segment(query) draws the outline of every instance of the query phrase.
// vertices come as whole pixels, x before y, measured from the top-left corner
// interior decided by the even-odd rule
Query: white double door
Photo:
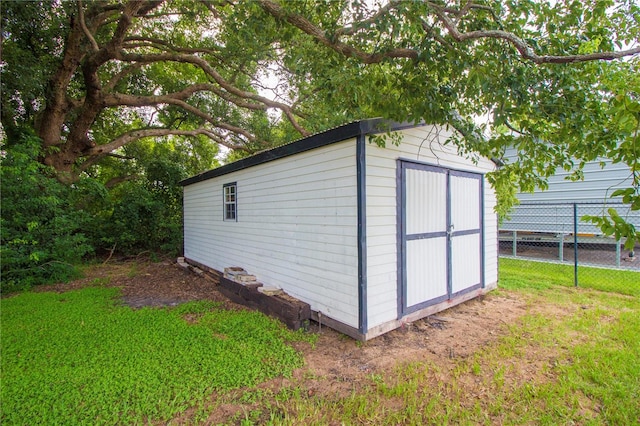
[[[482,175],[410,162],[400,162],[401,177],[400,212],[400,246],[401,314],[406,314],[483,286]]]

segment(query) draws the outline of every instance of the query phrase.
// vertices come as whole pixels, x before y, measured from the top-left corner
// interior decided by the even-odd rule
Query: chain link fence
[[[615,208],[620,216],[640,229],[640,212],[630,210],[628,206],[621,204],[583,203],[559,203],[555,204],[539,203],[523,203],[515,207],[510,217],[501,224],[499,234],[500,257],[568,265],[573,267],[562,270],[573,275],[573,284],[579,286],[584,281],[589,281],[589,276],[607,277],[621,282],[616,283],[640,288],[640,244],[632,250],[626,250],[623,245],[624,241],[618,240],[611,236],[604,236],[599,228],[583,220],[583,216],[592,215],[602,215],[609,208]],[[603,275],[602,270],[616,271]],[[627,271],[632,273],[621,273],[617,271]]]

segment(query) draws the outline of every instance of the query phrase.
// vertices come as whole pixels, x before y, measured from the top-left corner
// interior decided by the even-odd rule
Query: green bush
[[[26,132],[2,146],[2,201],[0,254],[2,258],[2,292],[10,292],[29,288],[34,285],[67,280],[78,275],[76,265],[93,253],[102,254],[112,250],[123,255],[135,255],[145,251],[175,255],[182,250],[182,191],[178,183],[186,174],[184,167],[171,159],[157,158],[141,163],[135,174],[137,178],[120,184],[109,190],[101,181],[100,172],[92,176],[82,175],[78,181],[68,186],[55,179],[53,170],[41,163],[41,141],[30,132]],[[109,170],[106,165],[101,171]]]
[[[18,144],[4,147],[0,177],[2,182],[1,201],[2,209],[0,223],[0,249],[2,278],[1,289],[3,293],[28,288],[36,284],[65,280],[76,276],[78,271],[75,266],[85,256],[93,251],[93,247],[82,230],[82,226],[90,220],[85,211],[81,209],[76,209],[72,202],[76,188],[63,185],[52,177],[51,171],[37,160],[40,152],[40,140],[33,135],[23,134]]]
[[[167,161],[157,160],[147,164],[141,178],[121,184],[111,192],[112,210],[110,217],[102,225],[100,240],[97,244],[107,247],[115,247],[120,253],[133,254],[147,250],[155,252],[162,252],[174,255],[181,251],[182,243],[182,189],[177,183],[186,176],[182,167]]]

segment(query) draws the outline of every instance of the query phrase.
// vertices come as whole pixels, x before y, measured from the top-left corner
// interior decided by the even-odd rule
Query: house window
[[[237,186],[236,182],[223,185],[223,196],[224,218],[225,221],[237,221]]]

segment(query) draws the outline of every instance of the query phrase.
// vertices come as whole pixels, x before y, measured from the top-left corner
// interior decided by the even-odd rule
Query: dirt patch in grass
[[[315,346],[305,343],[298,343],[296,348],[304,353],[306,366],[295,372],[292,378],[279,378],[261,385],[257,388],[273,396],[285,388],[298,389],[308,397],[319,396],[332,399],[345,397],[371,384],[371,375],[384,375],[405,364],[419,362],[437,366],[433,372],[434,380],[446,381],[453,369],[487,345],[494,343],[508,332],[507,327],[531,311],[531,307],[523,297],[509,291],[499,291],[467,302],[383,335],[368,342],[361,343],[323,326],[312,324],[310,331],[319,334]],[[205,299],[220,302],[228,309],[246,309],[228,300],[218,291],[215,283],[179,266],[175,262],[167,260],[159,263],[133,261],[95,265],[85,270],[86,278],[69,283],[40,287],[38,291],[66,291],[88,286],[113,286],[122,288],[123,303],[135,308],[146,306],[171,306],[188,301]],[[209,421],[214,423],[230,421],[253,407],[259,407],[261,402],[245,403],[239,402],[243,389],[221,397],[215,396],[210,399]],[[464,384],[471,399],[488,391],[481,374],[475,383]],[[173,422],[179,423],[192,421],[189,410]],[[529,374],[532,380],[541,372],[537,366]],[[518,369],[518,375],[528,376],[526,370]],[[529,377],[520,376],[516,381],[527,380]],[[489,366],[479,366],[484,371]],[[194,322],[198,318],[188,318]]]
[[[391,371],[399,365],[417,362],[426,362],[440,366],[443,373],[454,367],[458,362],[472,355],[485,346],[495,341],[506,332],[504,327],[526,313],[526,302],[514,296],[489,294],[410,324],[385,334],[365,343],[356,342],[330,329],[322,328],[315,349],[305,351],[306,368],[298,372],[300,377],[317,377],[313,392],[347,395],[364,381],[369,382],[370,375]],[[317,327],[312,331],[318,332]]]
[[[217,291],[215,283],[199,276],[179,266],[173,261],[168,260],[159,262],[137,261],[131,260],[90,266],[85,269],[85,278],[67,283],[62,283],[38,287],[35,291],[51,291],[62,292],[90,286],[111,287],[118,287],[122,289],[122,299],[123,303],[134,308],[140,308],[146,306],[158,307],[163,306],[174,306],[185,302],[199,300],[210,300],[223,303],[227,308],[245,308],[232,302]]]
[[[344,376],[344,371],[359,371],[370,373],[376,370],[391,368],[401,362],[420,361],[430,359],[456,359],[465,358],[498,337],[503,326],[526,312],[526,303],[514,297],[499,295],[489,295],[472,300],[432,316],[409,324],[365,343],[356,342],[332,330],[323,327],[315,349],[308,359],[309,366],[315,369],[318,374],[324,376]],[[328,365],[322,363],[328,359],[332,359],[333,363]]]
[[[503,334],[504,327],[528,312],[527,302],[516,294],[499,292],[477,298],[385,334],[365,343],[360,343],[325,326],[311,325],[310,331],[318,334],[318,340],[313,350],[306,344],[300,344],[298,349],[306,351],[308,368],[317,376],[346,380],[350,377],[392,367],[398,363],[431,359],[459,359],[467,357]],[[232,302],[218,291],[215,283],[179,266],[174,261],[152,262],[127,261],[87,267],[85,278],[71,282],[39,287],[37,291],[55,291],[59,292],[91,286],[121,287],[124,303],[134,308],[145,306],[171,306],[194,300],[210,300],[224,303],[226,307],[240,309],[245,307]]]

